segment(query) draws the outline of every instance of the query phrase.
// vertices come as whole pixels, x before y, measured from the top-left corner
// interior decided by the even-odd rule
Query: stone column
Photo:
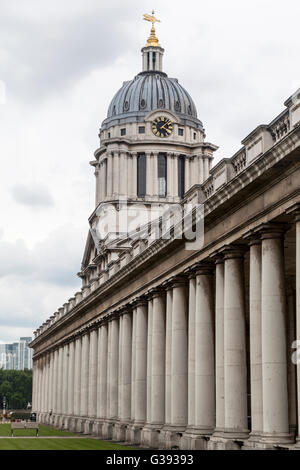
[[[289,407],[289,428],[290,432],[293,436],[297,436],[297,387],[296,366],[291,349],[295,344],[296,336],[296,302],[294,284],[294,278],[287,278],[288,285],[286,289],[287,299],[287,367],[288,385]]]
[[[69,361],[69,357],[68,353],[69,345],[65,344],[63,348],[63,374],[62,395],[62,414],[64,415],[68,414],[68,375]]]
[[[145,153],[146,157],[146,195],[149,196],[153,196],[153,178],[154,180],[153,171],[153,167],[152,162],[153,158],[151,155],[151,151],[150,153],[149,151]]]
[[[107,370],[108,348],[108,324],[102,324],[99,330],[98,337],[98,352],[99,350],[98,359],[98,366],[99,364],[98,373],[98,381],[97,404],[97,417],[101,418],[103,419],[107,417]]]
[[[188,427],[192,430],[195,426],[195,412],[196,408],[195,397],[195,355],[196,351],[195,336],[195,321],[196,299],[196,281],[195,272],[189,272],[189,302],[188,325]]]
[[[120,154],[120,194],[124,196],[127,196],[127,182],[128,178],[127,169],[127,159],[126,152],[122,151]]]
[[[262,304],[261,293],[262,270],[261,261],[261,240],[257,238],[252,238],[249,243],[250,245],[250,270],[249,293],[250,319],[250,368],[251,390],[251,440],[258,440],[261,436],[263,428],[263,408],[262,385],[262,323],[261,308]]]
[[[78,337],[75,342],[75,354],[74,375],[74,414],[76,417],[80,416],[81,391],[81,337]]]
[[[224,392],[224,261],[222,256],[218,256],[215,261],[216,265],[215,292],[215,339],[216,373],[216,423],[215,434],[217,435],[224,431],[225,423]]]
[[[171,386],[172,390],[171,411],[171,426],[183,431],[187,425],[188,405],[188,377],[187,373],[188,369],[188,346],[187,341],[188,309],[188,305],[186,285],[186,279],[178,277],[174,279],[173,284],[172,319],[171,363]]]
[[[44,400],[43,386],[44,382],[44,359],[42,356],[40,359],[40,397],[40,410],[41,414],[43,412]]]
[[[90,334],[90,339],[89,362],[89,375],[88,398],[88,416],[94,418],[96,417],[97,411],[97,380],[98,358],[98,330],[92,330]]]
[[[38,372],[37,383],[37,409],[40,414],[41,410],[41,359],[40,356],[37,360],[37,368]]]
[[[53,354],[52,350],[49,354],[49,381],[48,388],[49,392],[48,409],[47,411],[50,412],[53,410]]]
[[[195,389],[196,393],[195,418],[195,427],[198,434],[203,435],[212,434],[215,427],[215,373],[214,350],[214,307],[213,284],[213,277],[214,265],[202,263],[198,266],[196,274],[196,297],[195,320],[195,342],[196,346],[195,361]],[[195,442],[195,448],[197,448],[197,442]]]
[[[131,345],[132,337],[132,315],[130,311],[123,314],[122,337],[122,378],[121,376],[122,384],[122,393],[121,398],[122,402],[121,407],[121,415],[120,417],[122,421],[128,423],[130,419],[131,415],[131,363],[132,343]]]
[[[165,422],[167,426],[171,426],[171,412],[172,390],[172,369],[171,371],[172,363],[172,315],[173,293],[173,286],[169,283],[167,283],[166,288],[166,353],[166,368],[165,372],[166,376],[165,383]]]
[[[120,192],[120,171],[119,158],[119,154],[116,150],[116,152],[114,152],[113,161],[113,193],[114,197],[118,196]]]
[[[111,386],[110,384],[111,364],[111,346],[112,326],[112,321],[111,316],[108,323],[108,344],[107,363],[107,417],[109,421],[110,415],[110,390]]]
[[[247,412],[247,375],[246,352],[246,337],[244,283],[244,252],[242,247],[233,245],[225,247],[224,252],[224,372],[225,410],[225,429],[226,437],[231,438],[244,438],[248,435]]]
[[[110,199],[113,193],[113,158],[112,153],[108,153],[107,158],[107,195]]]
[[[131,153],[132,157],[132,176],[129,177],[131,180],[132,185],[130,187],[130,191],[129,189],[128,194],[135,198],[137,195],[137,155],[136,151]]]
[[[178,155],[174,153],[172,156],[172,163],[173,170],[172,174],[173,178],[173,182],[174,196],[178,196]]]
[[[123,388],[122,379],[122,372],[123,360],[122,351],[123,329],[123,315],[120,314],[119,319],[119,332],[118,353],[118,408],[117,417],[120,422],[121,419],[122,410],[121,412],[122,405],[122,392]],[[119,441],[124,439],[120,439],[120,433],[119,433],[114,435],[114,437]],[[115,428],[115,432],[117,432],[117,428]]]
[[[297,339],[300,339],[300,206],[299,204],[296,219],[296,335]],[[297,399],[298,407],[298,435],[297,440],[300,441],[300,361],[298,361],[297,366],[297,395],[298,401]]]
[[[41,412],[44,413],[45,409],[45,368],[46,370],[45,363],[45,356],[43,356],[41,360],[42,379],[41,380]]]
[[[153,294],[152,343],[151,393],[151,423],[161,427],[164,423],[165,415],[165,301],[164,294],[159,290],[155,290]]]
[[[42,413],[44,413],[45,409],[45,380],[46,372],[45,374],[46,369],[46,365],[45,356],[43,356],[42,359],[42,379],[41,384],[42,392],[41,409]]]
[[[110,372],[109,384],[110,390],[110,419],[117,419],[118,415],[118,379],[119,357],[119,318],[114,318],[111,323],[111,337]]]
[[[172,157],[171,153],[168,152],[167,155],[167,195],[168,197],[172,197],[176,196],[175,192],[175,188],[173,188],[172,168]]]
[[[152,394],[151,393],[152,371],[152,338],[153,316],[153,299],[149,296],[148,305],[148,319],[147,342],[147,423],[151,423],[152,410],[151,401]]]
[[[292,345],[297,348],[294,354],[293,353],[294,362],[296,362],[297,390],[297,405],[298,427],[296,434],[297,434],[297,446],[300,447],[300,358],[299,354],[300,346],[300,203],[297,203],[287,210],[288,214],[292,215],[295,223],[295,227],[296,233],[295,232],[296,251],[295,256],[296,254],[296,338],[297,342]]]
[[[95,194],[95,206],[96,208],[100,200],[100,190],[101,192],[100,184],[101,172],[100,167],[98,164],[95,168],[94,174],[95,176],[96,189]]]
[[[63,347],[61,346],[58,351],[58,377],[57,398],[57,412],[60,416],[62,413],[62,404],[63,384],[64,377],[63,364]]]
[[[53,411],[56,415],[57,411],[57,407],[58,387],[58,350],[57,348],[54,352],[54,361],[53,380],[52,394],[53,400]]]
[[[135,420],[136,404],[136,345],[136,323],[137,319],[136,304],[137,303],[133,302],[132,307],[132,338],[131,361],[131,420],[133,424]]]
[[[263,401],[263,432],[264,440],[272,443],[289,441],[288,402],[287,371],[286,344],[286,300],[284,270],[284,260],[283,227],[276,224],[265,224],[260,227],[262,236],[262,305],[262,367]]]
[[[185,160],[185,185],[184,190],[185,194],[189,189],[190,187],[190,164],[191,162],[189,157],[186,157]]]
[[[136,304],[136,327],[135,348],[136,352],[135,357],[135,413],[135,424],[140,426],[144,424],[146,420],[147,388],[146,376],[147,372],[147,301],[143,299]]]
[[[75,360],[75,346],[74,341],[71,341],[69,345],[69,354],[68,375],[68,414],[70,415],[74,415],[74,399],[75,391],[74,382]]]
[[[152,190],[152,195],[157,198],[158,196],[158,152],[153,151],[152,162],[152,179],[153,183]]]
[[[87,417],[88,413],[88,408],[89,386],[89,333],[85,333],[82,338],[81,361],[81,386],[80,409],[80,416]]]

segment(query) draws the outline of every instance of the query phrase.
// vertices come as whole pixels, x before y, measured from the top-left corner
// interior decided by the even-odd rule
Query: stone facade
[[[186,240],[174,237],[155,240],[121,241],[114,248],[103,242],[97,247],[89,234],[80,275],[83,281],[82,289],[37,330],[31,345],[34,349],[33,410],[37,412],[39,421],[70,430],[153,448],[210,449],[238,449],[297,448],[300,431],[300,366],[292,362],[293,343],[300,335],[300,132],[299,97],[295,95],[286,102],[286,110],[269,125],[257,127],[244,141],[242,149],[231,158],[224,159],[212,168],[212,154],[217,147],[206,143],[202,125],[168,109],[154,109],[142,116],[137,109],[126,117],[113,116],[100,131],[101,144],[92,163],[96,173],[96,208],[105,202],[115,203],[122,195],[132,202],[159,203],[204,204],[204,239],[202,248],[186,249]],[[136,192],[137,173],[136,156],[140,152],[146,153],[148,190],[142,199]],[[151,122],[161,113],[174,123],[174,133],[165,139],[156,138],[151,131]],[[157,156],[161,151],[167,155],[167,190],[164,198],[157,195]],[[178,156],[185,158],[185,193],[182,199],[178,192]],[[139,134],[138,126],[145,125],[145,134]],[[178,128],[183,128],[183,136],[178,136]],[[126,136],[119,135],[126,128]]]

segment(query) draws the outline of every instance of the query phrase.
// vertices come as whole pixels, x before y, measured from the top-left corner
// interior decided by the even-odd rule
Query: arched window
[[[167,191],[167,161],[166,154],[159,153],[158,156],[158,193],[159,197],[166,197]]]
[[[146,193],[146,155],[143,153],[139,153],[137,159],[137,196],[140,197],[145,197]]]
[[[178,196],[182,198],[184,197],[185,189],[185,157],[183,156],[179,156],[178,161]]]

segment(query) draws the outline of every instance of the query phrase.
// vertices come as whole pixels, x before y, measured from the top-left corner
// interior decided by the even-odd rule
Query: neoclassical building
[[[100,130],[100,144],[91,163],[96,175],[96,205],[89,219],[91,230],[88,236],[81,269],[82,288],[35,331],[31,346],[34,350],[33,408],[40,422],[75,431],[151,448],[210,449],[296,449],[300,444],[300,368],[295,341],[300,338],[300,92],[285,101],[285,109],[270,124],[257,126],[242,142],[242,147],[236,154],[213,165],[213,154],[217,147],[208,142],[193,100],[177,79],[169,78],[163,70],[163,51],[155,34],[153,17],[145,15],[152,23],[151,35],[142,51],[142,71],[132,80],[125,82],[113,98]],[[188,245],[182,228],[182,238],[178,237],[178,220],[170,218],[169,237],[150,237],[150,223],[143,226],[148,236],[140,239],[117,231],[97,238],[93,229],[113,206],[118,211],[124,200],[131,208],[158,208],[160,214],[168,207],[190,207],[192,227],[197,224],[197,207],[202,207],[203,234],[200,245]],[[159,214],[157,222],[160,229],[162,219]]]

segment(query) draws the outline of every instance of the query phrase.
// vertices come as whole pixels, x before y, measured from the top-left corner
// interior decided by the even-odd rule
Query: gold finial
[[[152,14],[152,16],[145,13],[143,19],[152,23],[152,26],[150,35],[147,41],[146,47],[152,46],[156,47],[160,47],[160,45],[156,36],[155,32],[155,28],[154,26],[155,22],[161,22],[161,21],[155,18],[154,14],[155,14],[153,9]]]

